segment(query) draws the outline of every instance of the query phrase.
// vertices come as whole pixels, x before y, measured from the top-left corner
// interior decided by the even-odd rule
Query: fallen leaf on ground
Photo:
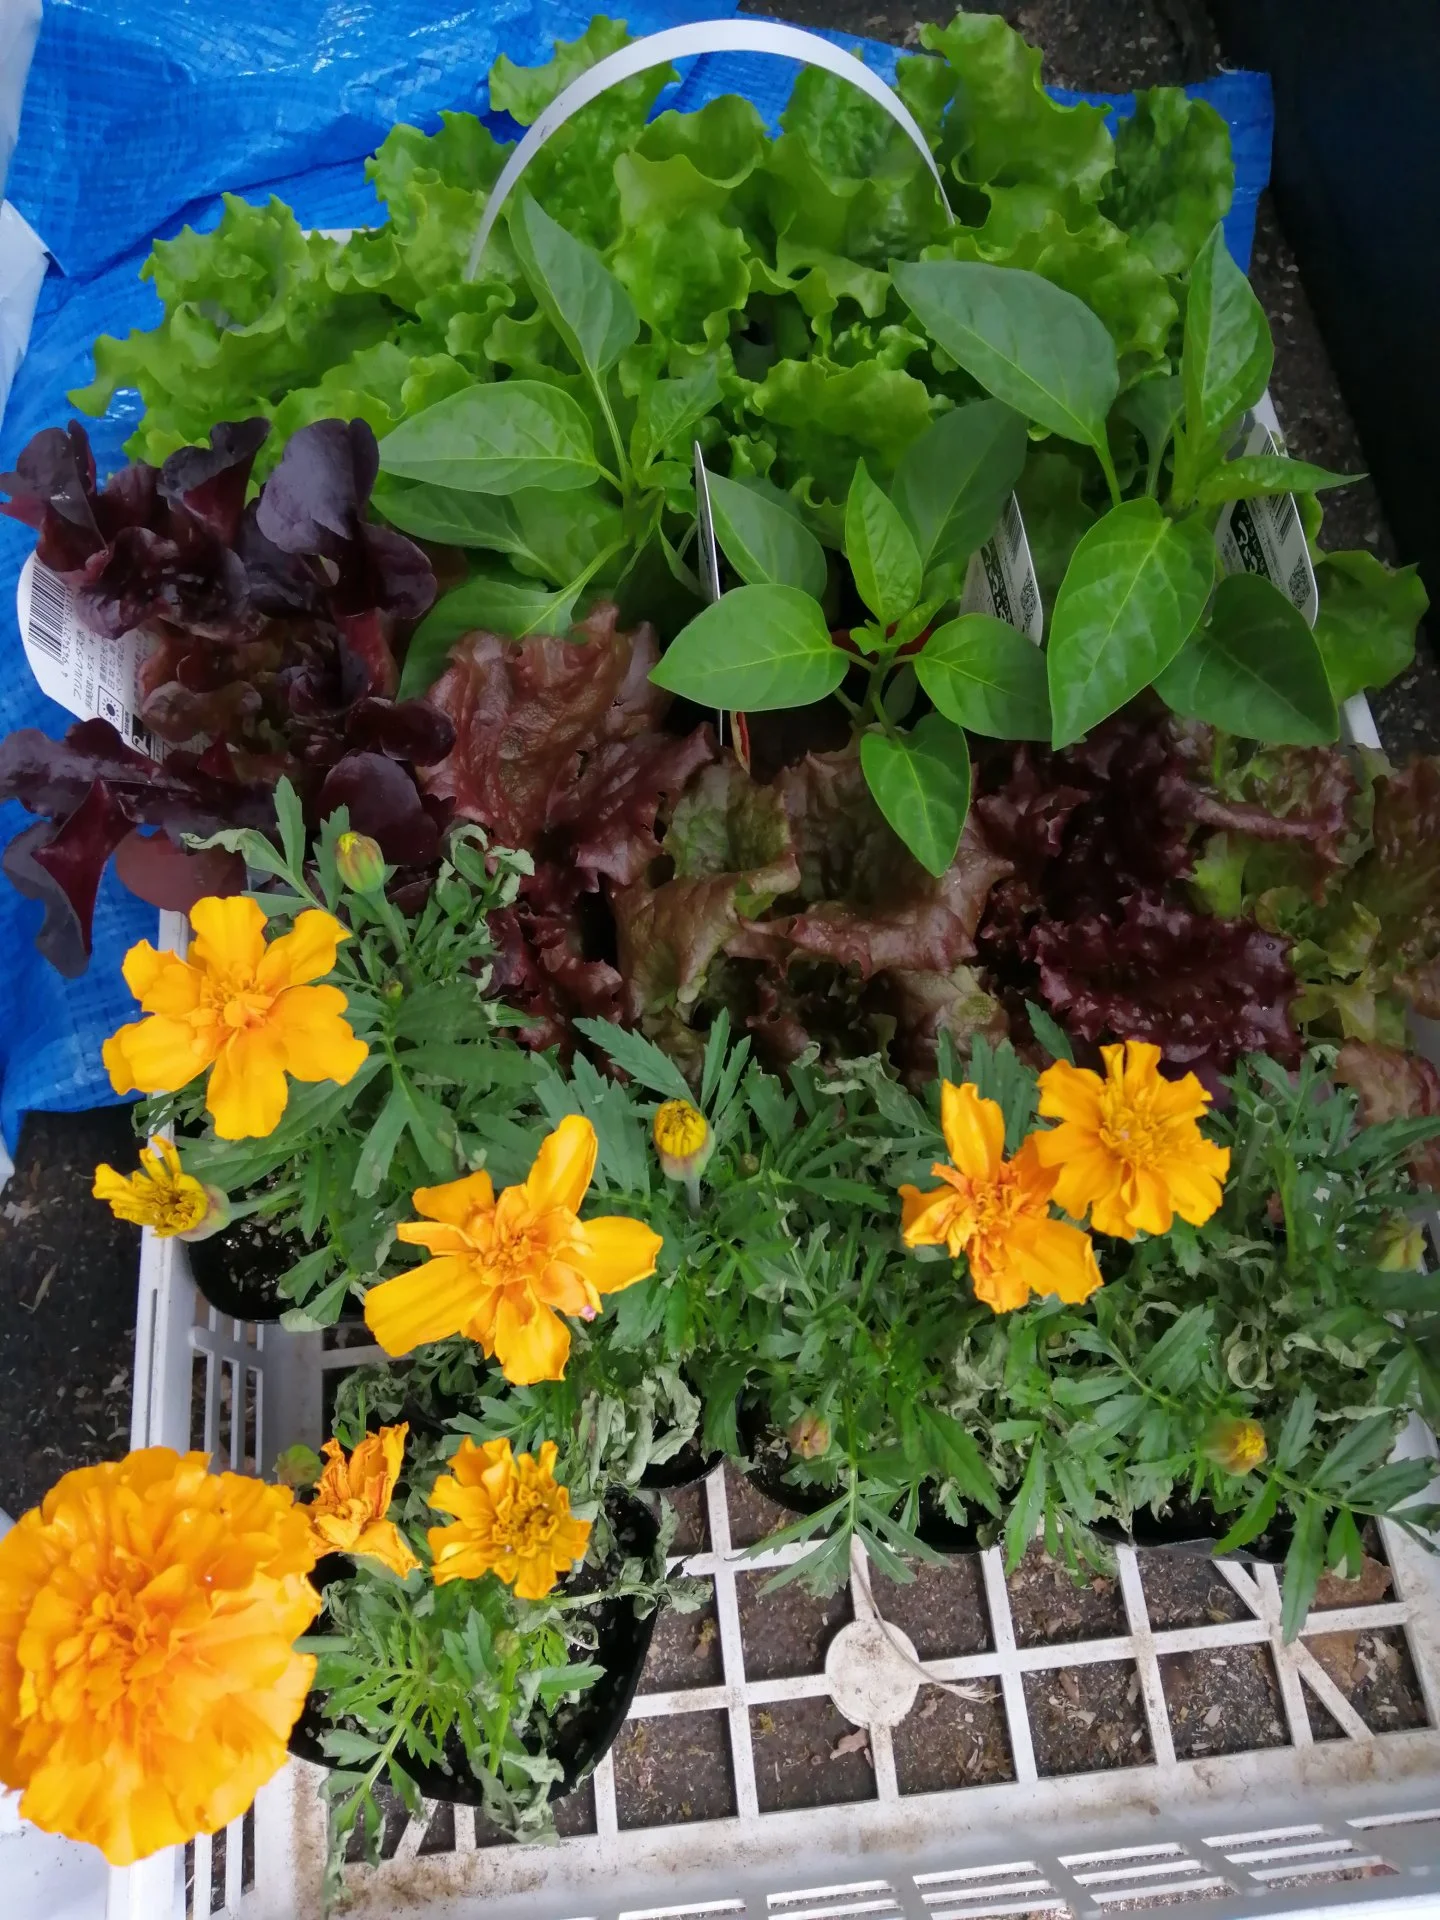
[[[832,1761],[846,1755],[859,1752],[868,1756],[868,1731],[864,1729],[858,1729],[842,1736],[838,1739],[829,1756]]]
[[[51,1264],[41,1279],[34,1298],[30,1303],[20,1303],[25,1306],[27,1311],[34,1313],[45,1297],[58,1270],[59,1261]]]

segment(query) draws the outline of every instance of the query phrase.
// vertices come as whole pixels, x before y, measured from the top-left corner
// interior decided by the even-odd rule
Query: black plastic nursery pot
[[[693,1440],[664,1461],[647,1465],[638,1482],[640,1488],[647,1491],[674,1491],[689,1487],[703,1481],[724,1458],[722,1451],[707,1452]]]
[[[297,1304],[280,1290],[280,1280],[313,1249],[297,1232],[275,1233],[262,1217],[251,1215],[236,1221],[213,1235],[187,1244],[190,1271],[198,1291],[217,1312],[243,1322],[272,1323]],[[353,1321],[363,1317],[359,1304],[348,1298],[338,1318]]]
[[[602,1602],[591,1614],[599,1640],[593,1657],[604,1669],[603,1676],[568,1708],[563,1708],[549,1748],[564,1770],[548,1793],[552,1802],[566,1796],[587,1778],[617,1738],[633,1701],[654,1631],[656,1612],[639,1619],[630,1600]],[[483,1790],[470,1770],[459,1735],[452,1729],[445,1744],[446,1766],[442,1768],[399,1755],[400,1763],[426,1799],[483,1807]],[[648,1556],[658,1539],[658,1522],[643,1505],[621,1491],[607,1495],[607,1510],[621,1550],[626,1557]],[[324,1751],[323,1736],[332,1726],[312,1693],[291,1732],[288,1750],[298,1758],[330,1769],[337,1765]],[[343,1556],[325,1556],[312,1576],[317,1586],[348,1574],[352,1563]],[[584,1591],[603,1580],[599,1570],[586,1568],[561,1584],[566,1592]]]
[[[737,1430],[742,1452],[752,1462],[745,1470],[745,1477],[754,1488],[773,1503],[800,1516],[820,1512],[838,1497],[839,1488],[793,1483],[787,1476],[787,1469],[794,1457],[783,1436],[773,1425],[766,1410],[755,1400],[742,1397],[737,1409]]]
[[[1206,1558],[1214,1557],[1214,1547],[1228,1534],[1239,1514],[1220,1515],[1209,1500],[1175,1502],[1165,1517],[1157,1517],[1148,1507],[1134,1512],[1128,1530],[1112,1519],[1092,1522],[1094,1533],[1112,1543]],[[1223,1556],[1246,1562],[1281,1565],[1287,1556],[1293,1536],[1293,1521],[1287,1512],[1279,1511],[1256,1538]]]

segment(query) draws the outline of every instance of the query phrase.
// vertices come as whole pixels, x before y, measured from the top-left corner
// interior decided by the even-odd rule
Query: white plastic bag
[[[0,417],[3,412],[15,371],[27,345],[35,306],[46,267],[43,244],[14,208],[7,203],[0,207]],[[3,189],[18,131],[22,98],[41,16],[40,0],[0,0],[0,193]]]

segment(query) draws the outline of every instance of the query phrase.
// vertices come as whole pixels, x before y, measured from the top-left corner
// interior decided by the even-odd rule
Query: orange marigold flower
[[[338,1552],[374,1558],[402,1579],[420,1564],[398,1526],[387,1518],[403,1460],[408,1424],[403,1422],[366,1436],[355,1448],[347,1461],[337,1439],[327,1439],[322,1450],[326,1461],[308,1512],[319,1552]]]
[[[570,1516],[568,1490],[554,1481],[555,1442],[543,1442],[538,1459],[526,1452],[514,1457],[508,1437],[477,1446],[467,1437],[451,1460],[452,1473],[437,1480],[428,1498],[432,1509],[454,1516],[455,1524],[428,1530],[436,1585],[456,1579],[478,1579],[492,1570],[524,1600],[538,1600],[553,1590],[559,1575],[584,1558],[592,1526]]]
[[[233,1473],[209,1474],[205,1455],[156,1447],[69,1473],[0,1543],[0,1783],[23,1790],[22,1813],[45,1830],[94,1844],[117,1867],[221,1827],[241,1814],[286,1758],[286,1742],[313,1678],[316,1661],[292,1649],[321,1606],[307,1575],[317,1559],[308,1521],[290,1491]]]
[[[425,1220],[399,1224],[398,1239],[425,1247],[435,1256],[414,1271],[372,1287],[365,1299],[365,1320],[380,1345],[391,1355],[403,1355],[418,1345],[462,1333],[498,1359],[507,1380],[520,1386],[563,1377],[571,1335],[560,1314],[594,1318],[605,1294],[624,1289],[652,1273],[663,1240],[637,1220],[617,1216],[581,1221],[577,1215],[593,1174],[598,1144],[592,1123],[572,1114],[546,1137],[527,1179],[495,1196],[489,1173],[481,1171],[444,1186],[417,1190],[413,1201]]]
[[[1229,1150],[1205,1138],[1197,1124],[1212,1098],[1193,1073],[1173,1082],[1159,1074],[1160,1048],[1147,1043],[1131,1042],[1101,1048],[1106,1077],[1059,1060],[1039,1076],[1039,1113],[1063,1124],[1032,1136],[1042,1164],[1056,1171],[1055,1198],[1058,1205],[1078,1220],[1090,1209],[1093,1229],[1125,1239],[1169,1232],[1175,1213],[1192,1225],[1202,1225],[1218,1208],[1230,1158]]]
[[[103,1059],[117,1094],[175,1092],[209,1068],[207,1107],[220,1139],[267,1136],[278,1124],[288,1100],[287,1073],[299,1080],[349,1082],[369,1051],[343,1018],[348,1003],[340,987],[309,985],[333,970],[338,943],[350,936],[340,922],[324,911],[306,910],[296,918],[292,931],[266,944],[264,911],[249,897],[201,899],[189,912],[195,935],[186,960],[142,941],[125,955],[124,978],[149,1018],[122,1027],[104,1044]]]
[[[202,1226],[210,1225],[216,1211],[227,1211],[223,1194],[218,1196],[193,1176],[184,1172],[175,1145],[156,1135],[139,1154],[139,1171],[126,1177],[104,1162],[95,1169],[92,1197],[105,1201],[118,1219],[149,1227],[158,1237],[192,1236]]]
[[[1004,1119],[998,1103],[979,1097],[972,1085],[942,1085],[942,1130],[953,1164],[935,1162],[931,1172],[945,1184],[927,1192],[902,1185],[902,1231],[909,1246],[945,1245],[953,1258],[966,1254],[976,1297],[1001,1313],[1023,1305],[1031,1294],[1055,1294],[1067,1302],[1082,1302],[1102,1281],[1089,1236],[1080,1229],[1051,1217],[1050,1204],[1056,1178],[1037,1159],[1033,1135],[1008,1162],[1004,1157]]]

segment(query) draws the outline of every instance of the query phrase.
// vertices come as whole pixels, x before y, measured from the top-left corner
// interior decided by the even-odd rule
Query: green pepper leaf
[[[906,737],[868,730],[861,738],[861,765],[868,788],[888,823],[925,869],[939,878],[953,863],[969,807],[972,774],[965,734],[938,714],[927,714]]]
[[[565,390],[536,381],[514,379],[499,383],[480,384],[450,395],[396,427],[380,443],[380,467],[387,474],[486,494],[510,494],[531,486],[560,492],[592,485],[599,472],[590,425],[578,403]]]
[[[924,572],[961,563],[990,537],[1007,498],[1024,469],[1028,438],[1024,417],[998,400],[983,400],[963,406],[943,415],[906,450],[897,467],[891,496],[916,537]]]
[[[1309,463],[1276,455],[1250,455],[1227,461],[1212,469],[1196,488],[1196,500],[1201,507],[1216,506],[1234,500],[1268,496],[1290,492],[1311,493],[1331,487],[1351,484],[1365,476],[1337,474]]]
[[[897,621],[918,601],[922,582],[921,554],[901,512],[872,479],[863,459],[857,462],[846,504],[844,527],[845,548],[861,598],[877,619],[887,626]]]
[[[1155,689],[1174,711],[1246,738],[1284,745],[1320,745],[1338,738],[1338,714],[1322,653],[1307,622],[1284,594],[1262,575],[1242,573],[1227,577],[1218,587],[1210,616],[1155,681]]]
[[[1071,744],[1151,683],[1179,652],[1203,614],[1214,577],[1216,558],[1212,537],[1198,519],[1171,522],[1151,498],[1131,500],[1105,514],[1079,541],[1057,596],[1051,623],[1048,664],[1055,747]]]
[[[1139,382],[1122,394],[1116,404],[1116,412],[1139,430],[1146,445],[1147,455],[1146,492],[1156,495],[1163,456],[1174,436],[1183,405],[1183,386],[1179,376],[1162,374]]]
[[[824,591],[828,572],[824,550],[791,505],[783,505],[754,487],[713,474],[708,480],[716,536],[726,557],[744,582],[753,585],[776,584],[797,588],[818,600]]]
[[[812,596],[787,585],[748,585],[730,591],[700,613],[676,636],[649,677],[653,683],[707,707],[756,712],[809,705],[825,697],[840,685],[848,668],[847,656],[833,644],[818,603]]]
[[[1226,250],[1222,227],[1217,223],[1201,247],[1190,273],[1186,307],[1181,373],[1185,398],[1185,427],[1178,456],[1177,491],[1187,498],[1218,451],[1222,451],[1232,431],[1265,391],[1273,363],[1273,345],[1266,317],[1247,279]]]
[[[604,375],[639,335],[639,319],[628,292],[591,247],[576,239],[527,193],[511,206],[510,236],[533,292],[583,372],[599,387]]]
[[[1104,426],[1120,384],[1116,349],[1107,328],[1082,301],[1033,272],[964,261],[896,262],[891,269],[895,287],[937,344],[989,392],[1029,419],[1066,438],[1096,447],[1104,464],[1109,458]]]
[[[961,616],[934,631],[914,663],[917,677],[936,708],[957,725],[994,738],[1048,740],[1052,732],[1045,654],[1009,624],[988,615],[976,613]]]
[[[486,630],[519,640],[533,634],[561,635],[569,630],[584,583],[579,581],[555,591],[541,582],[496,569],[478,573],[438,601],[412,636],[401,673],[397,698],[408,699],[424,694],[440,675],[456,642],[470,632]]]

